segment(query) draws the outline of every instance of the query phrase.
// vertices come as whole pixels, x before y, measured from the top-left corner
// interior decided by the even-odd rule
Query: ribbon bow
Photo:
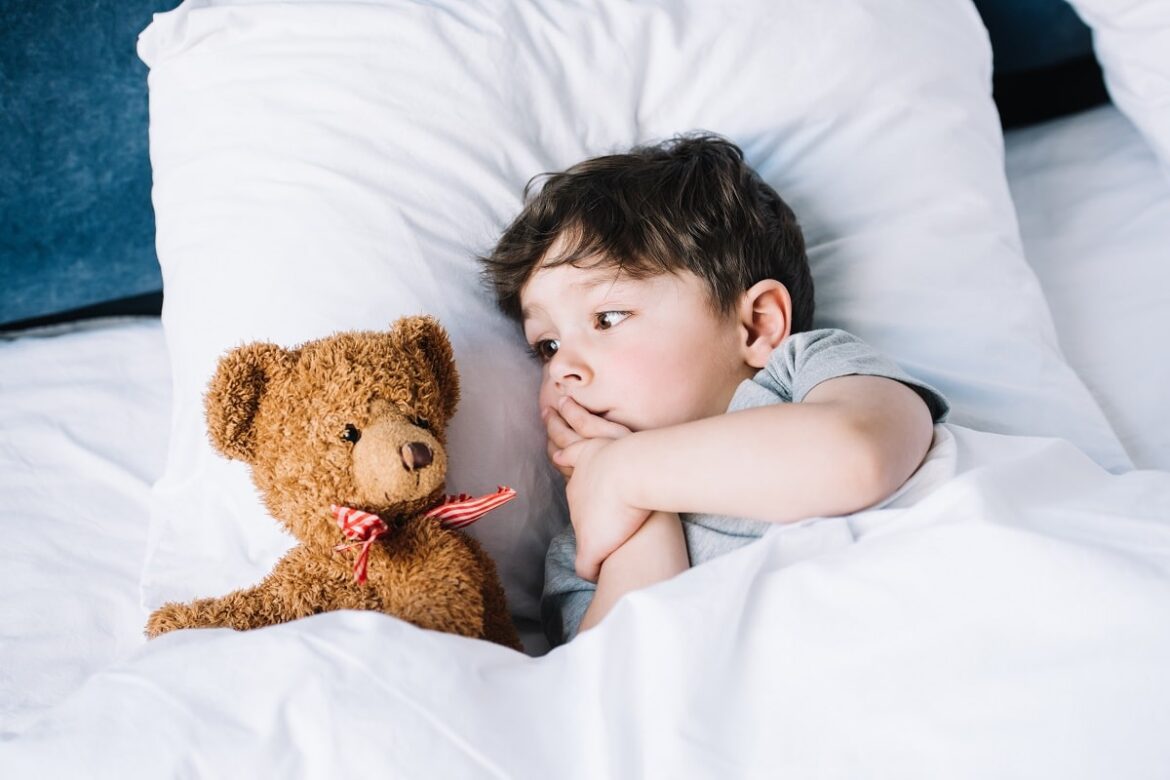
[[[343,506],[331,505],[331,509],[345,537],[355,541],[350,544],[338,544],[333,550],[341,551],[360,546],[361,550],[354,564],[355,580],[359,583],[365,583],[370,546],[380,537],[389,532],[390,528],[381,518],[374,514]]]
[[[345,537],[354,542],[335,546],[334,551],[342,551],[358,547],[362,547],[354,564],[355,580],[359,583],[366,583],[369,549],[376,540],[390,531],[390,527],[377,515],[345,506],[331,505],[331,510]],[[499,485],[496,492],[477,497],[466,494],[445,497],[441,503],[424,514],[423,518],[438,519],[443,529],[460,529],[473,523],[485,514],[516,497],[515,489]]]

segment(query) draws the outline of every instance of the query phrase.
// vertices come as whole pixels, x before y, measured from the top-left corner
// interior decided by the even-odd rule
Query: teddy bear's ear
[[[459,399],[459,378],[454,359],[453,350],[447,333],[435,318],[430,316],[410,316],[401,318],[393,324],[392,329],[402,340],[403,348],[409,352],[414,352],[421,363],[429,367],[439,389],[442,400],[445,417],[449,420],[453,415]]]
[[[290,362],[293,354],[274,344],[257,342],[233,349],[221,358],[204,398],[206,419],[210,438],[214,447],[226,457],[250,463],[254,450],[254,420],[270,380]]]

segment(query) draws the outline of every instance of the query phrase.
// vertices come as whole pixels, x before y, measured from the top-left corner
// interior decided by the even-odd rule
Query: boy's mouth
[[[613,416],[613,410],[608,410],[610,411],[598,412],[593,413],[599,417],[609,422],[614,423],[620,425],[625,425],[622,423]]]
[[[624,424],[613,418],[614,410],[597,410],[590,407],[573,398],[572,400],[580,406],[591,415],[601,418],[609,422],[613,422],[623,426]]]
[[[582,404],[583,408],[592,415],[603,418],[604,419],[609,420],[608,414],[610,414],[610,411],[600,411],[594,410]]]

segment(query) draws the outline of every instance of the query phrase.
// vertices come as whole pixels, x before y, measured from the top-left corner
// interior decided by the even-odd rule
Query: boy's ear
[[[742,295],[738,312],[742,348],[746,364],[758,369],[765,366],[772,352],[790,333],[792,307],[791,298],[786,287],[775,279],[765,279],[755,284]]]

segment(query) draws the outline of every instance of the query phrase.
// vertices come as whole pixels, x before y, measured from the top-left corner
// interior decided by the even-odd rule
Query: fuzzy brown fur
[[[459,382],[448,337],[433,317],[409,317],[398,320],[388,332],[345,332],[289,350],[261,342],[237,348],[223,357],[204,399],[211,443],[225,456],[246,462],[269,511],[300,541],[259,585],[217,598],[165,604],[150,616],[145,631],[151,637],[179,628],[206,627],[256,628],[336,609],[377,609],[425,628],[490,640],[520,650],[494,563],[477,542],[461,531],[444,529],[420,515],[443,499],[446,468],[445,431],[459,398]],[[330,510],[333,503],[378,514],[392,529],[370,548],[366,583],[354,581],[354,551],[336,552],[334,546],[346,542]],[[409,468],[403,446],[421,443],[434,455],[429,466]],[[344,437],[348,425],[361,434],[355,443]]]

